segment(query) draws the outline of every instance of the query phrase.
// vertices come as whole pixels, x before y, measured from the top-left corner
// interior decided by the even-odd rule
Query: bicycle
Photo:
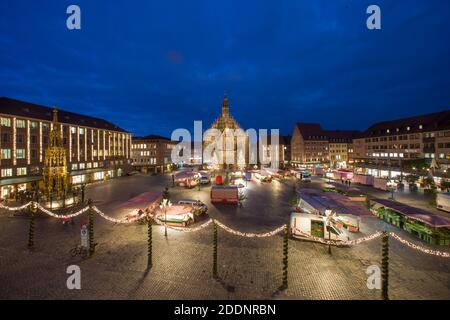
[[[87,248],[83,246],[79,245],[78,245],[74,248],[73,248],[69,251],[72,257],[74,257],[78,255],[80,255],[85,258],[88,256],[89,252]]]

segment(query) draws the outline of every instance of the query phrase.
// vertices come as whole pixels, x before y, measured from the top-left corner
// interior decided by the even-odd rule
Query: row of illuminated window
[[[0,118],[1,126],[6,127],[11,127],[11,118],[2,117]],[[16,128],[25,128],[26,126],[26,120],[20,119],[16,119]],[[38,128],[38,122],[36,121],[30,121],[30,128],[33,129]],[[42,122],[42,127],[45,131],[49,129],[49,123]],[[76,132],[77,127],[74,127],[70,126],[70,130],[72,134],[75,134]],[[85,132],[85,128],[79,127],[78,126],[79,132],[82,136]],[[93,133],[95,138],[96,133],[95,131]]]
[[[13,175],[13,169],[11,168],[3,168],[5,169],[1,169],[1,177],[12,177]],[[18,167],[20,168],[16,168],[16,175],[19,176],[23,176],[27,174],[27,168],[25,167]]]
[[[155,149],[156,147],[156,143],[151,143],[153,144],[132,144],[132,149],[151,149],[151,148]]]
[[[2,148],[1,151],[1,159],[11,159],[12,153],[11,149]],[[16,158],[19,159],[25,159],[26,155],[26,150],[24,149],[16,149]]]
[[[150,158],[144,159],[140,158],[142,159],[133,159],[133,161],[135,164],[140,163],[152,164],[156,164],[157,163],[156,158]]]
[[[404,157],[404,153],[371,153],[372,157],[383,157],[398,158],[402,158]]]
[[[147,156],[156,156],[156,151],[138,151],[137,153],[136,151],[134,155]]]
[[[102,162],[98,162],[78,163],[73,163],[71,166],[71,170],[81,170],[95,168],[100,168],[105,166],[105,163],[101,161]],[[123,165],[124,161],[122,160],[113,160],[109,161],[109,163],[111,166],[118,165]]]

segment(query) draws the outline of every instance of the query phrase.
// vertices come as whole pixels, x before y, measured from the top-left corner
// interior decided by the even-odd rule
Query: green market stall
[[[375,199],[370,201],[373,203],[372,212],[381,219],[391,224],[403,229],[430,244],[450,246],[450,219],[427,211],[422,209],[409,206],[408,205],[391,200],[383,199]]]

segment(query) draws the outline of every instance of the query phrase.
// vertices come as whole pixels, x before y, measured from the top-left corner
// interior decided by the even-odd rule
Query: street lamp
[[[164,220],[165,232],[164,234],[167,239],[167,208],[171,206],[172,204],[169,199],[163,199],[161,205],[160,203],[160,207],[164,212]]]
[[[328,246],[328,254],[332,255],[331,254],[331,225],[333,215],[334,215],[332,210],[328,209],[325,210],[326,222],[326,226],[328,229],[328,236],[329,234],[328,241],[329,239]]]

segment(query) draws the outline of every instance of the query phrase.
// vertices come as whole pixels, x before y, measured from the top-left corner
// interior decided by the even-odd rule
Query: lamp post
[[[328,233],[328,241],[329,239],[328,246],[328,254],[332,255],[331,254],[331,223],[333,214],[332,210],[328,209],[325,210],[326,220],[326,225]]]
[[[163,199],[161,205],[160,203],[160,207],[164,212],[164,222],[165,230],[164,234],[167,239],[167,208],[171,206],[172,204],[169,199]]]

